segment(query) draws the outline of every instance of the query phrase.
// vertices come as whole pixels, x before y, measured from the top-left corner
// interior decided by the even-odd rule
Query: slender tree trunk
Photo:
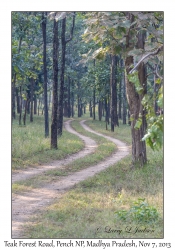
[[[40,99],[39,97],[38,109],[38,117],[39,115],[40,103]]]
[[[30,112],[31,100],[29,98],[27,106],[27,114],[30,114]]]
[[[49,107],[48,107],[50,110],[50,105],[52,101],[52,97],[50,96],[52,96],[52,92],[50,90],[49,93]]]
[[[37,98],[35,94],[34,96],[34,115],[38,114],[37,113]]]
[[[65,36],[66,28],[66,19],[65,17],[62,21],[62,28],[61,39],[62,49],[61,66],[60,84],[59,95],[58,112],[58,136],[60,136],[62,135],[63,119],[63,108],[64,90],[64,78],[65,62],[66,44]]]
[[[21,125],[22,109],[22,89],[20,85],[20,104],[19,102],[20,108],[19,121],[19,125]]]
[[[84,103],[84,114],[86,114],[86,105]]]
[[[16,78],[16,74],[15,72],[14,77],[12,81],[12,119],[16,119],[15,104],[15,86]]]
[[[105,97],[105,118],[106,126],[106,130],[108,130],[109,118],[109,110],[108,103],[108,99],[109,98]]]
[[[122,75],[122,79],[123,93],[123,99],[122,97],[123,101],[123,116],[122,114],[123,120],[123,124],[126,124],[126,118],[127,114],[126,105],[126,88],[125,79],[125,75],[123,71]],[[121,68],[123,68],[123,59],[121,59]]]
[[[92,101],[90,99],[90,105],[89,103],[90,109],[90,117],[92,117]]]
[[[53,100],[52,115],[51,132],[51,148],[53,149],[57,149],[57,118],[58,100],[58,23],[54,18],[53,38],[53,90],[52,88],[53,94]]]
[[[105,114],[105,110],[104,103],[104,99],[102,102],[102,115],[104,118]]]
[[[94,88],[93,93],[93,120],[95,120],[95,100],[96,98],[95,97],[96,93]]]
[[[111,93],[111,131],[114,132],[114,128],[117,124],[117,99],[116,82],[116,78],[115,74],[116,70],[116,56],[112,55],[111,56],[111,77],[110,81]]]
[[[16,118],[15,107],[15,92],[16,78],[16,74],[15,72],[14,77],[12,81],[12,119],[15,119]],[[19,40],[18,47],[18,54],[19,54],[21,50],[22,36],[21,36]]]
[[[102,118],[102,102],[103,101],[99,100],[98,108],[99,120],[100,122]]]
[[[69,76],[68,79],[68,118],[72,117],[71,116],[71,109],[70,98],[71,100],[70,94],[71,96],[70,92],[70,88],[71,80]]]
[[[77,97],[78,99],[78,117],[81,117],[81,100],[79,95],[79,93]]]
[[[70,38],[66,40],[65,36],[66,30],[66,18],[62,19],[62,31],[61,35],[62,53],[62,60],[61,67],[60,84],[59,98],[58,109],[58,135],[60,136],[62,135],[63,119],[63,107],[64,89],[64,78],[65,62],[66,44],[71,41],[73,37],[73,33],[75,21],[75,14],[73,17],[73,21],[70,34]]]
[[[72,104],[71,105],[72,111],[71,112],[73,118],[74,116],[74,88],[73,79],[72,82]]]
[[[20,106],[21,108],[20,103],[19,91],[17,87],[16,88],[16,99],[17,109],[17,113],[20,114]]]
[[[156,80],[156,76],[154,73],[154,111],[156,115],[158,115],[158,111],[157,98],[157,91]],[[157,65],[155,65],[154,72],[156,69]]]
[[[80,108],[81,114],[82,117],[83,113],[83,108],[82,99],[80,99],[81,101],[81,106],[80,104],[81,110]]]
[[[32,77],[30,81],[31,83],[31,91],[30,104],[31,102],[30,107],[30,122],[33,122],[33,104],[34,90],[34,80]]]
[[[119,86],[118,101],[118,118],[121,119],[122,119],[122,77],[119,81]],[[120,59],[120,63],[121,61],[123,59]]]
[[[64,117],[68,117],[68,98],[67,91],[68,91],[67,87],[64,87],[64,102],[63,100],[64,106],[63,104],[64,108]]]
[[[27,99],[25,103],[25,109],[23,117],[23,121],[24,127],[26,125],[26,121],[27,109],[29,100]]]
[[[44,110],[45,126],[45,137],[48,137],[49,135],[49,120],[48,109],[47,86],[47,63],[46,59],[47,61],[46,54],[46,19],[45,15],[47,15],[47,12],[43,12],[42,15],[42,25],[43,41],[43,59],[44,75]]]

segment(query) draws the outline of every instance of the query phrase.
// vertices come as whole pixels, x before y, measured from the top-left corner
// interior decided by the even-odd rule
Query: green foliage
[[[152,206],[148,205],[147,201],[146,203],[145,200],[146,199],[139,198],[137,201],[133,202],[133,204],[128,211],[126,210],[120,210],[116,212],[116,217],[124,221],[135,221],[139,223],[152,223],[159,219],[159,214],[157,210],[157,209]]]
[[[148,129],[148,130],[144,137],[143,136],[142,140],[145,140],[148,146],[149,145],[153,150],[155,149],[157,150],[161,148],[163,144],[163,115],[158,115],[160,116],[153,116],[149,117],[148,122],[149,120]]]
[[[133,72],[135,73],[129,74],[127,76],[130,82],[132,82],[135,86],[137,93],[141,94],[143,92],[143,88],[140,84],[140,82],[138,76],[138,72]]]

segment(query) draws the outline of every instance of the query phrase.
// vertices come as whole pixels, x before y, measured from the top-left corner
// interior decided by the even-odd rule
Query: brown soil
[[[32,191],[21,194],[12,194],[12,238],[25,238],[25,236],[22,232],[22,227],[25,223],[29,221],[29,217],[36,213],[40,211],[45,207],[54,202],[54,199],[58,199],[64,193],[69,189],[74,187],[74,185],[96,174],[114,164],[124,157],[129,154],[129,150],[126,144],[114,138],[109,137],[96,132],[91,129],[81,121],[80,124],[88,131],[103,137],[113,142],[117,145],[117,151],[103,161],[95,165],[89,167],[80,171],[76,172],[64,177],[60,177],[58,180],[46,185],[41,188],[33,189]],[[63,168],[67,164],[72,161],[76,159],[84,157],[84,156],[93,152],[97,146],[94,140],[78,133],[70,127],[70,121],[65,122],[65,128],[70,132],[79,136],[83,140],[85,144],[85,148],[81,151],[63,160],[59,161],[55,161],[48,165],[41,166],[35,169],[31,168],[25,171],[21,171],[12,175],[12,181],[24,180],[45,171],[56,168]]]

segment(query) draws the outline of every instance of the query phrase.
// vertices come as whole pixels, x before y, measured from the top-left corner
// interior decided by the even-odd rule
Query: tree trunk
[[[17,109],[17,113],[20,114],[20,106],[21,108],[20,102],[19,91],[17,87],[16,88],[16,99]]]
[[[62,28],[61,39],[62,49],[61,66],[60,84],[59,95],[58,112],[58,135],[60,136],[62,135],[63,119],[63,108],[64,90],[64,79],[65,61],[66,43],[65,37],[66,27],[66,19],[65,17],[62,21]]]
[[[90,99],[89,109],[90,107],[90,117],[92,117],[92,101]]]
[[[34,90],[34,80],[32,77],[30,81],[31,83],[31,89],[30,104],[30,122],[33,122],[33,104]]]
[[[122,81],[123,93],[123,97],[122,95],[123,99],[122,97],[123,101],[123,112],[122,116],[123,120],[123,124],[126,124],[126,118],[127,114],[126,105],[126,88],[125,79],[125,75],[123,71],[122,76]],[[121,67],[123,70],[123,59],[121,59]]]
[[[98,108],[99,120],[100,122],[102,118],[102,102],[103,101],[99,100]]]
[[[118,101],[118,118],[121,119],[122,119],[122,77],[119,81],[119,86]],[[121,62],[121,59],[120,60]]]
[[[71,112],[73,118],[74,116],[74,88],[73,79],[72,82],[72,96],[71,109],[72,109]]]
[[[68,91],[67,87],[64,87],[64,102],[63,100],[64,106],[63,104],[64,108],[64,117],[68,117],[68,98],[67,91]]]
[[[16,118],[15,107],[15,90],[16,78],[16,74],[15,72],[14,77],[12,81],[12,119],[15,119]],[[18,55],[20,53],[21,49],[22,39],[22,35],[19,40],[18,47]]]
[[[40,99],[39,97],[38,109],[38,117],[39,115],[40,103]]]
[[[47,61],[46,54],[46,20],[47,20],[45,16],[46,14],[47,16],[47,12],[42,12],[42,24],[43,40],[43,60],[44,76],[44,110],[45,126],[45,137],[48,137],[49,135],[49,117],[48,112],[47,89],[47,64],[46,59]]]
[[[81,117],[81,105],[80,96],[78,94],[77,98],[78,96],[78,117]]]
[[[59,98],[58,111],[58,135],[60,136],[62,135],[63,119],[63,107],[64,89],[64,78],[65,62],[66,44],[71,41],[73,37],[73,33],[75,21],[75,15],[74,13],[73,20],[73,21],[70,34],[70,38],[66,40],[65,36],[66,30],[66,16],[63,20],[62,18],[62,31],[61,35],[62,53],[62,60],[61,67],[60,84]]]
[[[114,132],[114,126],[118,125],[117,122],[117,99],[116,82],[116,74],[115,76],[116,68],[116,57],[115,55],[111,55],[111,76],[110,80],[111,96],[111,131]]]
[[[82,99],[80,97],[81,103],[81,107],[80,105],[81,109],[81,117],[83,114],[83,108]]]
[[[34,96],[34,115],[38,114],[37,113],[37,98],[35,94]]]
[[[15,105],[15,86],[16,78],[16,74],[14,74],[14,77],[12,81],[12,119],[15,119],[16,118]]]
[[[27,99],[25,103],[25,109],[23,117],[23,123],[25,127],[26,124],[26,120],[27,108],[29,100]]]
[[[57,149],[57,118],[58,100],[58,23],[54,18],[53,38],[53,90],[52,88],[53,94],[53,101],[52,106],[53,104],[52,111],[52,115],[51,132],[51,148],[53,149]]]
[[[19,125],[21,125],[22,109],[22,88],[20,85],[20,105],[19,103],[20,107],[20,111],[19,120]]]
[[[95,97],[96,93],[95,92],[95,88],[93,91],[93,120],[95,120]]]
[[[27,103],[27,114],[30,114],[30,105],[31,107],[30,101],[31,103],[30,98]]]
[[[102,115],[104,118],[105,114],[105,110],[104,103],[104,99],[102,102]]]
[[[144,135],[144,126],[143,119],[145,119],[143,115],[143,107],[141,103],[144,93],[143,91],[143,94],[138,94],[133,83],[128,80],[128,78],[126,78],[126,88],[127,94],[130,113],[132,119],[131,120],[131,124],[132,146],[132,161],[134,165],[138,163],[142,166],[147,161],[146,154],[146,147],[145,142],[141,141]],[[140,82],[143,88],[146,81],[145,68],[144,63],[141,63],[138,69],[138,74]],[[128,75],[134,62],[133,60],[133,56],[127,56],[125,63],[126,72]],[[139,33],[138,36],[138,48],[144,48],[144,42],[143,33]],[[142,124],[139,129],[134,128],[137,121],[140,116],[141,116],[142,120]],[[127,47],[129,47],[129,44],[130,34],[128,34],[127,39]]]
[[[86,114],[86,105],[84,105],[84,114]]]
[[[68,118],[72,117],[71,116],[71,109],[70,98],[71,100],[70,93],[70,86],[71,80],[69,76],[68,79]]]
[[[156,76],[154,73],[154,111],[156,115],[158,115],[158,111],[157,98],[157,91],[156,80]],[[157,65],[155,65],[154,71],[156,71],[156,69]]]

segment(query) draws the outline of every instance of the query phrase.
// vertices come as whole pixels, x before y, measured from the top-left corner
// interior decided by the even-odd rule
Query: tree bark
[[[74,116],[74,84],[72,79],[72,92],[71,96],[72,94],[71,105],[71,114],[73,118]]]
[[[123,124],[126,124],[127,108],[126,110],[126,88],[125,79],[125,75],[123,71],[122,76],[122,83],[123,93],[122,97],[123,101],[123,112],[122,116],[123,120]],[[123,70],[123,59],[121,59],[121,67]]]
[[[20,102],[19,103],[20,107],[19,111],[20,109],[19,120],[19,125],[21,125],[22,111],[22,88],[20,85]]]
[[[143,91],[143,94],[138,94],[133,83],[129,81],[127,77],[126,78],[126,88],[129,107],[131,118],[131,124],[132,146],[132,161],[134,165],[138,163],[142,166],[146,163],[147,159],[146,154],[146,147],[145,142],[141,141],[144,135],[144,126],[143,119],[145,119],[143,112],[143,107],[141,103],[141,101],[145,93]],[[144,89],[144,85],[146,82],[145,67],[143,62],[139,65],[138,69],[138,73],[140,84],[141,84]],[[125,62],[126,74],[128,75],[129,74],[131,70],[131,66],[133,65],[133,56],[127,56]],[[137,43],[138,48],[144,48],[144,40],[143,33],[139,33],[138,36],[138,45]],[[135,129],[135,125],[139,117],[142,117],[142,124],[139,129]],[[129,47],[129,43],[130,35],[129,33],[127,37],[128,40],[127,47]]]
[[[30,81],[31,85],[31,89],[29,90],[31,90],[30,103],[30,122],[33,122],[33,104],[34,90],[34,80],[32,77]]]
[[[62,31],[61,35],[62,53],[62,60],[61,67],[60,84],[59,98],[58,109],[58,135],[60,136],[62,135],[63,119],[63,108],[64,90],[64,77],[65,63],[66,45],[67,43],[71,41],[73,37],[73,33],[75,21],[75,15],[74,13],[73,20],[70,34],[70,38],[68,39],[67,40],[65,36],[66,30],[66,16],[63,20],[62,18]]]
[[[119,86],[118,101],[118,118],[121,119],[122,117],[122,77],[119,82]]]
[[[12,80],[12,119],[15,119],[16,118],[15,105],[15,86],[16,78],[16,74],[15,72],[14,77]]]
[[[94,88],[93,93],[93,119],[94,121],[96,117],[95,116],[95,100],[96,98],[95,97],[96,93]]]
[[[58,100],[58,44],[58,23],[54,18],[53,38],[53,90],[52,88],[53,94],[53,101],[52,106],[53,104],[52,111],[52,115],[51,132],[51,148],[53,149],[57,149],[57,118]]]
[[[118,126],[117,117],[117,99],[116,82],[116,74],[115,76],[116,68],[116,57],[115,55],[111,55],[111,74],[110,81],[111,97],[111,112],[110,110],[111,116],[111,131],[114,132],[114,128],[117,124]]]
[[[103,101],[99,100],[98,108],[99,120],[100,122],[102,118],[102,102]]]
[[[67,86],[64,86],[64,102],[63,100],[64,106],[63,104],[64,108],[64,117],[68,117],[68,90]]]
[[[70,100],[71,102],[70,98],[71,100],[70,88],[71,80],[69,76],[68,77],[68,118],[72,117],[71,116],[71,105]]]
[[[78,101],[78,117],[81,117],[81,99],[79,95],[80,94],[77,95]]]
[[[35,94],[34,96],[34,115],[38,114],[37,113],[37,98]]]
[[[26,120],[27,108],[29,100],[27,99],[25,103],[25,109],[23,117],[23,123],[25,127],[26,124]]]
[[[48,109],[47,86],[47,63],[46,59],[47,61],[46,48],[46,19],[45,15],[47,15],[47,12],[43,12],[42,15],[42,25],[43,41],[43,59],[44,81],[44,110],[45,126],[45,137],[47,138],[49,135],[49,120]]]
[[[91,99],[89,105],[90,113],[90,117],[92,117],[92,103]]]
[[[17,87],[16,88],[16,99],[17,109],[17,113],[20,114],[20,106],[21,108],[20,102],[19,91]]]

